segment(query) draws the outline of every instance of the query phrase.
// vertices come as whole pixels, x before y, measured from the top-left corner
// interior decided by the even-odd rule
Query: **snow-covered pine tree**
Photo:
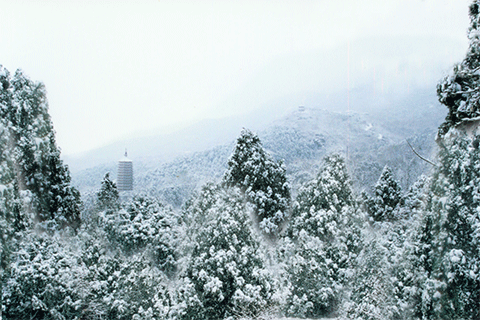
[[[224,175],[223,180],[227,186],[238,186],[244,193],[248,201],[252,203],[255,207],[255,218],[260,230],[266,235],[274,238],[280,231],[287,218],[290,201],[290,190],[288,185],[284,167],[282,163],[277,163],[263,148],[258,136],[247,129],[243,129],[240,136],[237,140],[235,149],[228,162],[228,168]]]
[[[187,265],[182,276],[183,285],[178,288],[178,317],[182,319],[224,319],[228,317],[239,318],[243,316],[254,317],[267,310],[272,304],[275,285],[270,274],[266,269],[262,256],[259,251],[260,240],[252,230],[252,225],[242,193],[239,188],[215,188],[211,186],[204,189],[196,201],[191,202],[197,209],[189,208],[189,212],[201,215],[199,219],[193,217],[193,221],[202,221],[202,224],[193,223],[197,229],[192,234],[193,248],[187,260]],[[206,209],[204,213],[201,208]]]
[[[10,229],[14,232],[20,231],[25,229],[29,223],[28,218],[25,214],[23,208],[25,204],[21,199],[19,193],[18,182],[16,179],[16,165],[11,146],[10,133],[5,121],[0,120],[0,207],[4,221],[11,227],[1,228],[5,232]],[[0,65],[0,90],[0,109],[4,109],[10,100],[11,102],[11,93],[8,89],[10,85],[8,80],[10,76],[9,72]]]
[[[452,74],[447,76],[438,83],[437,92],[440,102],[448,108],[448,114],[444,122],[439,129],[439,135],[441,136],[447,133],[450,128],[466,120],[476,118],[480,116],[480,57],[479,53],[480,47],[480,1],[474,0],[470,7],[469,11],[471,23],[468,31],[468,37],[470,41],[468,50],[463,61],[455,66]]]
[[[288,294],[285,300],[284,312],[286,316],[305,318],[316,318],[328,316],[335,312],[341,299],[342,284],[341,277],[342,271],[338,263],[339,259],[339,252],[335,252],[335,247],[323,242],[316,237],[308,235],[305,230],[301,230],[295,242],[291,242],[290,238],[285,238],[281,244],[283,252],[285,256],[285,266],[288,290]]]
[[[426,319],[480,319],[480,158],[480,132],[479,128],[480,102],[480,31],[480,0],[474,0],[470,7],[469,49],[464,60],[454,68],[452,75],[447,77],[440,82],[437,88],[438,98],[449,110],[448,116],[438,132],[437,142],[440,148],[437,162],[432,179],[426,213],[424,218],[418,253],[419,265],[422,269],[419,275],[421,289],[416,310],[419,318]]]
[[[165,206],[153,198],[142,195],[137,195],[119,211],[107,210],[103,213],[104,221],[104,227],[108,239],[114,244],[119,244],[124,252],[128,255],[146,250],[151,253],[153,260],[159,269],[170,275],[176,270],[177,247],[177,230],[176,226],[177,222],[174,214],[171,208]]]
[[[421,175],[418,179],[408,190],[403,196],[400,202],[400,206],[398,212],[398,219],[407,219],[417,215],[419,219],[421,215],[425,210],[425,204],[427,197],[427,193],[430,186],[431,181],[431,177],[425,175]]]
[[[136,319],[167,319],[172,301],[168,292],[166,275],[153,263],[149,254],[144,250],[129,256],[124,255],[118,250],[111,251],[106,247],[103,239],[82,230],[75,235],[66,236],[60,232],[50,235],[46,233],[24,232],[17,248],[12,254],[13,260],[5,278],[5,284],[2,295],[5,319]]]
[[[172,302],[167,286],[168,280],[165,274],[151,262],[149,255],[144,250],[127,257],[118,251],[114,253],[106,251],[96,238],[84,243],[83,254],[83,260],[86,266],[86,271],[83,275],[82,283],[86,284],[85,293],[82,297],[81,305],[82,317],[86,319],[105,319],[142,320],[169,319],[170,307]]]
[[[348,301],[343,305],[342,316],[348,319],[376,319],[381,320],[386,319],[405,320],[413,318],[415,301],[417,299],[419,270],[415,255],[418,250],[418,244],[417,231],[425,208],[423,190],[425,182],[423,179],[410,189],[404,203],[398,209],[399,214],[397,219],[393,221],[378,221],[374,224],[368,223],[362,228],[364,245],[356,260],[354,277],[350,280],[354,283]]]
[[[348,174],[344,159],[339,154],[333,154],[325,157],[322,169],[316,179],[308,183],[302,188],[297,196],[292,212],[291,222],[288,228],[290,236],[294,239],[300,230],[304,230],[309,234],[317,237],[323,241],[329,241],[335,238],[337,228],[343,218],[341,213],[343,209],[354,204],[354,199],[351,185],[351,181]]]
[[[395,218],[394,214],[397,207],[401,202],[402,197],[401,188],[397,181],[394,179],[392,171],[388,166],[385,166],[374,188],[372,197],[368,197],[365,201],[367,211],[372,218],[376,221],[393,221]]]
[[[418,308],[418,312],[427,319],[449,318],[454,319],[478,319],[480,315],[480,236],[480,153],[478,147],[479,136],[469,137],[461,133],[459,136],[442,140],[442,148],[439,154],[440,165],[433,175],[430,198],[428,204],[422,232],[419,256],[425,275],[421,304]],[[447,134],[453,134],[454,128]]]
[[[389,205],[396,208],[389,215],[391,219],[381,219],[363,228],[364,247],[358,257],[354,281],[355,285],[350,296],[350,300],[343,311],[346,318],[365,319],[414,319],[416,299],[418,299],[418,280],[420,273],[417,260],[415,255],[418,251],[418,231],[426,207],[426,194],[431,181],[423,175],[408,191],[404,196],[400,198],[400,193],[393,192],[397,204]],[[393,190],[401,191],[397,184],[389,174],[379,179],[377,186],[393,185],[391,188],[378,188],[374,194],[381,199],[381,194],[391,195]],[[383,205],[376,209],[374,199],[366,197],[370,200],[370,208],[365,205],[366,213],[370,216],[374,210],[385,212]],[[376,203],[384,204],[384,200],[380,199]],[[388,191],[382,193],[383,189]],[[385,182],[390,180],[390,184]]]
[[[16,234],[28,227],[28,219],[24,214],[23,205],[21,201],[15,179],[14,169],[14,165],[10,156],[8,145],[8,134],[3,126],[0,122],[0,319],[2,319],[3,300],[1,296],[6,286],[4,272],[9,269],[11,261],[11,257],[16,245]]]
[[[61,228],[68,226],[76,228],[80,225],[80,196],[77,190],[70,185],[70,175],[67,167],[60,158],[60,153],[55,141],[55,134],[49,114],[45,86],[41,83],[36,83],[27,78],[22,71],[18,70],[12,78],[6,71],[2,73],[2,84],[0,98],[0,112],[3,125],[8,132],[8,145],[14,166],[16,182],[20,191],[29,191],[31,195],[31,206],[29,210],[34,213],[36,222],[52,221]]]
[[[24,230],[28,227],[28,217],[24,214],[23,206],[15,178],[14,166],[8,145],[8,134],[6,131],[4,126],[0,123],[0,266],[5,267],[9,243],[16,232]]]
[[[6,286],[5,282],[7,278],[4,272],[10,269],[11,258],[16,247],[17,234],[28,227],[29,220],[23,209],[24,204],[20,196],[15,174],[15,164],[11,152],[9,137],[9,131],[4,121],[0,119],[0,320],[2,317],[4,307],[3,298],[3,293]],[[10,85],[9,80],[10,76],[9,72],[0,65],[0,109],[4,108],[6,102],[11,101],[11,93],[8,89]]]
[[[396,215],[397,219],[393,223],[387,222],[376,226],[382,228],[387,231],[382,235],[388,245],[388,261],[391,262],[389,266],[391,271],[390,278],[393,289],[393,296],[390,300],[395,308],[398,319],[410,319],[415,318],[417,313],[415,309],[418,304],[419,294],[419,284],[424,276],[424,272],[417,255],[420,251],[421,246],[420,243],[421,230],[423,226],[423,221],[427,203],[428,193],[430,189],[431,177],[422,176],[409,189],[402,199],[401,203]]]
[[[187,234],[183,237],[188,239],[188,241],[193,243],[197,232],[204,224],[208,218],[208,211],[216,204],[218,193],[221,188],[217,185],[211,182],[205,184],[198,193],[193,195],[186,203],[181,218],[181,223],[185,225],[184,232]]]
[[[283,244],[286,261],[286,268],[290,291],[285,309],[287,316],[310,317],[317,318],[335,313],[342,299],[342,293],[347,287],[346,283],[352,273],[356,256],[360,249],[361,245],[360,231],[355,210],[355,203],[350,181],[343,158],[336,153],[325,158],[323,167],[316,179],[310,182],[300,190],[293,208],[292,219],[288,229],[288,236]]]
[[[69,243],[69,238],[62,239],[60,235],[51,236],[45,233],[38,233],[34,232],[24,232],[22,239],[19,239],[19,244],[12,254],[14,258],[5,278],[5,285],[2,291],[2,298],[5,319],[73,319],[82,317],[82,299],[87,287],[83,281],[83,277],[87,271],[82,263],[78,252]]]
[[[119,210],[119,193],[116,184],[110,178],[110,173],[106,173],[102,181],[100,190],[97,194],[97,207],[99,211],[108,210]]]

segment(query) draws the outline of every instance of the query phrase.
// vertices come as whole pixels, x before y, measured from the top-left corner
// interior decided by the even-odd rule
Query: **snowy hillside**
[[[370,113],[340,113],[309,106],[296,107],[284,116],[262,127],[260,120],[251,120],[232,124],[233,119],[228,119],[220,126],[221,121],[217,120],[183,130],[177,138],[179,142],[170,142],[182,146],[190,143],[185,140],[200,141],[195,152],[189,152],[170,161],[164,162],[157,158],[134,158],[135,190],[156,196],[166,202],[178,207],[189,197],[192,191],[209,181],[215,181],[225,172],[227,160],[233,149],[234,139],[232,127],[239,132],[243,123],[256,123],[257,132],[265,148],[278,160],[284,160],[293,192],[302,183],[312,178],[317,171],[322,158],[327,154],[337,152],[344,154],[355,185],[367,189],[375,183],[385,165],[389,165],[393,170],[396,177],[404,187],[411,185],[419,175],[429,169],[429,165],[417,158],[406,142],[407,138],[417,151],[428,158],[432,153],[434,146],[434,137],[438,124],[444,119],[444,110],[435,104],[435,95],[423,90],[414,94],[400,97],[384,103],[384,108],[373,106]],[[82,193],[95,192],[99,187],[104,174],[110,171],[114,180],[116,176],[116,161],[110,161],[82,170],[72,170],[73,182]],[[158,137],[159,142],[152,138],[144,142],[143,148],[150,148],[158,152],[163,137]],[[205,144],[200,143],[204,139],[222,141],[216,147],[199,150]]]

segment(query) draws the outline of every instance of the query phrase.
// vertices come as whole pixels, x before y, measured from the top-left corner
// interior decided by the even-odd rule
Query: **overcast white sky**
[[[304,78],[300,84],[295,77],[289,82],[287,73],[283,82],[277,82],[278,73],[268,73],[275,61],[286,61],[283,57],[305,56],[319,51],[332,50],[359,39],[371,37],[420,36],[444,38],[459,44],[445,60],[447,65],[462,59],[467,46],[468,0],[361,0],[273,1],[72,1],[0,1],[0,63],[12,72],[19,67],[34,80],[43,81],[47,88],[51,114],[57,134],[57,141],[64,154],[71,154],[95,148],[110,142],[141,132],[152,132],[160,128],[169,129],[205,118],[220,117],[246,112],[261,106],[263,102],[278,98],[284,92],[290,90],[311,90],[316,81]],[[247,96],[241,106],[231,100],[240,95]],[[270,78],[278,87],[262,90]],[[348,62],[331,60],[324,64],[345,64]]]

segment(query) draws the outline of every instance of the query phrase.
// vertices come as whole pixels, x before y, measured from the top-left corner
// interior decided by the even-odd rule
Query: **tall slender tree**
[[[418,255],[419,266],[421,266],[418,303],[416,310],[418,316],[427,319],[480,319],[480,313],[480,152],[479,148],[480,134],[477,118],[480,114],[480,0],[474,0],[470,7],[469,49],[464,60],[454,67],[453,74],[448,76],[439,83],[437,90],[440,102],[447,107],[449,112],[444,124],[440,127],[437,141],[439,145],[438,164],[433,174],[428,203],[421,234]]]
[[[480,315],[480,236],[480,152],[475,142],[478,138],[473,139],[462,135],[449,141],[444,140],[443,147],[439,155],[441,166],[434,172],[432,185],[420,243],[419,258],[424,274],[423,295],[422,302],[417,311],[423,316],[429,319],[447,318],[454,319],[478,319]]]
[[[60,151],[56,144],[53,126],[48,110],[45,86],[41,83],[31,81],[22,71],[17,70],[14,76],[10,77],[9,73],[2,69],[0,103],[0,112],[2,124],[6,130],[9,154],[14,165],[15,180],[19,190],[27,192],[31,195],[31,200],[29,210],[33,213],[35,222],[53,221],[61,228],[68,226],[76,228],[80,225],[80,196],[78,191],[70,185],[70,171],[60,158]]]
[[[361,242],[360,235],[356,220],[355,203],[350,181],[344,159],[339,154],[333,154],[325,158],[323,167],[316,179],[308,183],[300,190],[293,207],[292,216],[285,241],[286,268],[290,291],[286,303],[285,311],[287,315],[301,317],[321,317],[328,316],[336,312],[342,298],[342,292],[346,289],[349,276],[352,272],[353,264]]]

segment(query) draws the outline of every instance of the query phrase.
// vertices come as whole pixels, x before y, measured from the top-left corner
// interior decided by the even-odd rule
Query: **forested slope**
[[[407,139],[418,153],[428,158],[433,155],[435,148],[434,136],[446,112],[435,102],[435,94],[420,90],[396,101],[391,101],[381,109],[362,114],[351,112],[350,114],[334,112],[315,107],[297,108],[258,132],[265,148],[277,159],[284,159],[288,177],[294,191],[303,183],[315,175],[324,156],[332,152],[341,152],[347,159],[347,165],[356,189],[370,189],[387,163],[394,171],[402,186],[407,187],[414,183],[422,173],[427,173],[430,167],[416,156],[407,144]],[[178,207],[186,201],[193,190],[197,189],[205,182],[218,180],[226,168],[227,160],[233,149],[233,143],[179,157],[172,161],[164,163],[157,161],[140,159],[135,162],[135,187],[138,192],[145,192],[160,198],[164,201]],[[97,189],[104,174],[109,171],[114,180],[116,176],[116,163],[111,162],[73,173],[73,183],[84,193],[92,192]]]
[[[1,317],[7,319],[251,319],[291,317],[298,318],[379,319],[480,319],[480,94],[480,31],[480,0],[475,0],[470,7],[469,49],[465,58],[437,86],[437,96],[448,112],[436,135],[437,151],[431,162],[429,172],[415,166],[416,156],[402,151],[402,141],[407,137],[420,152],[430,150],[418,141],[429,141],[428,121],[418,121],[420,130],[406,136],[401,134],[406,128],[383,126],[365,115],[333,113],[310,108],[300,109],[259,134],[244,128],[233,145],[171,162],[170,177],[180,178],[184,164],[186,182],[191,178],[190,190],[176,194],[181,208],[174,208],[154,195],[165,196],[159,188],[122,197],[108,173],[95,191],[82,197],[70,183],[69,169],[60,160],[43,84],[31,81],[20,70],[13,75],[0,67],[0,105],[2,114],[0,132]],[[171,187],[171,181],[161,186],[157,177],[167,177],[159,168],[146,190],[153,185],[162,188]],[[204,172],[193,161],[203,159]],[[400,167],[410,174],[397,176]],[[213,182],[203,183],[199,177],[207,177]],[[357,176],[358,164],[365,176]],[[415,168],[428,174],[419,177]],[[368,179],[377,181],[370,187]]]

